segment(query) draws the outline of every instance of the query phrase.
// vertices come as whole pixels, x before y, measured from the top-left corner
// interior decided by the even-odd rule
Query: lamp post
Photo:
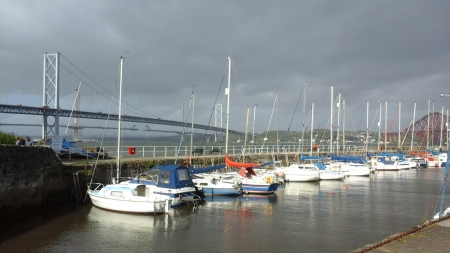
[[[441,192],[441,198],[439,212],[439,218],[441,218],[443,214],[443,204],[445,195],[447,180],[449,171],[450,153],[450,138],[448,138],[449,136],[449,128],[448,124],[446,124],[447,130],[447,143],[448,141],[447,150],[447,158],[446,165],[444,171],[444,178],[442,183]],[[441,93],[441,97],[445,96],[449,96],[450,98],[450,95],[445,94]]]

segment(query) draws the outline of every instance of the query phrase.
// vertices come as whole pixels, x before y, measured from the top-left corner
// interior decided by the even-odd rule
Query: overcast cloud
[[[383,102],[383,122],[385,100],[388,104],[388,120],[394,123],[392,132],[398,130],[397,105],[401,102],[402,129],[413,120],[413,104],[417,102],[416,121],[427,114],[427,100],[434,101],[434,111],[449,110],[450,97],[440,98],[441,93],[450,94],[450,1],[444,1],[191,1],[66,1],[54,0],[28,1],[0,0],[0,103],[42,106],[42,85],[43,53],[61,52],[65,66],[69,66],[66,59],[90,78],[77,74],[90,87],[100,85],[112,93],[120,56],[126,57],[124,83],[129,84],[125,95],[127,102],[145,112],[146,116],[180,121],[180,101],[184,103],[186,114],[191,93],[195,92],[195,113],[198,123],[207,124],[214,104],[222,102],[224,113],[227,107],[224,89],[227,84],[225,75],[228,55],[232,57],[231,108],[230,129],[244,131],[247,107],[253,112],[256,103],[256,133],[267,130],[276,94],[279,93],[279,129],[287,130],[305,81],[307,82],[305,110],[309,115],[311,103],[315,102],[314,125],[326,128],[330,113],[330,87],[334,87],[335,101],[339,92],[346,105],[347,130],[366,129],[366,102],[370,102],[369,122],[378,121],[379,100]],[[302,97],[290,130],[301,130],[303,98]],[[63,79],[73,87],[81,81],[62,70]],[[37,55],[41,58],[36,62],[15,67],[10,65]],[[271,130],[277,129],[275,119],[271,123]],[[13,116],[2,114],[0,120]],[[8,131],[12,129],[3,126],[0,130]],[[94,104],[93,112],[100,106]]]

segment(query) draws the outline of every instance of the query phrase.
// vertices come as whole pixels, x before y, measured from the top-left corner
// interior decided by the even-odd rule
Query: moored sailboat
[[[118,134],[118,150],[116,159],[117,177],[112,179],[112,184],[95,183],[89,182],[87,192],[94,206],[113,211],[136,213],[167,213],[169,209],[172,205],[177,205],[189,201],[196,201],[201,198],[197,194],[191,178],[187,168],[181,166],[171,165],[158,166],[153,168],[133,179],[124,182],[120,182],[120,151],[121,129],[122,75],[124,58],[121,58],[120,63],[119,103]]]

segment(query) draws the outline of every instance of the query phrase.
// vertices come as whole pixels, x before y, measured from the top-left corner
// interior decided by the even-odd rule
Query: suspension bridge
[[[0,104],[0,113],[14,115],[1,121],[0,125],[9,126],[37,126],[42,127],[42,138],[46,139],[53,135],[59,136],[59,127],[65,127],[74,131],[73,138],[79,141],[80,135],[79,130],[87,128],[108,129],[115,129],[117,128],[98,125],[80,124],[81,119],[106,121],[104,120],[119,121],[119,114],[101,112],[110,110],[106,105],[118,104],[118,97],[99,85],[61,54],[58,52],[53,54],[44,53],[44,68],[42,90],[42,105],[16,104]],[[214,126],[183,122],[183,113],[180,108],[181,121],[163,119],[155,117],[150,117],[136,107],[123,101],[124,111],[120,118],[122,122],[138,123],[176,127],[177,131],[164,128],[164,130],[152,129],[146,124],[144,131],[150,131],[181,134],[184,127],[198,129],[212,132],[207,134],[207,142],[212,135],[216,136],[216,140],[221,139],[226,130],[222,126],[222,115],[221,104],[216,104],[214,109],[215,117]],[[1,71],[37,62],[40,57],[36,56],[26,60],[3,67]],[[228,133],[243,136],[243,132],[228,129]],[[123,130],[137,131],[136,124],[131,127],[124,127]],[[89,108],[96,108],[96,112],[89,110]],[[145,116],[131,116],[134,114],[141,114]],[[67,73],[63,76],[62,72]]]

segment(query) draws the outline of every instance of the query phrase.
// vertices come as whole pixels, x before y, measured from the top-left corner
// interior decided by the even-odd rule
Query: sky
[[[341,121],[345,118],[345,131],[366,130],[368,121],[370,131],[377,131],[380,102],[382,106],[381,126],[388,125],[391,132],[406,128],[412,121],[424,117],[428,111],[445,112],[450,108],[450,97],[440,97],[441,93],[450,94],[450,1],[383,1],[233,1],[88,1],[84,0],[70,1],[48,0],[32,1],[0,0],[0,104],[19,104],[42,107],[43,65],[43,54],[61,52],[61,62],[64,66],[60,74],[66,90],[63,96],[65,110],[73,107],[69,94],[82,81],[82,90],[104,90],[105,97],[112,93],[116,84],[120,56],[125,57],[123,98],[131,107],[125,114],[173,120],[191,121],[192,111],[196,123],[214,125],[215,117],[212,113],[215,104],[222,104],[222,126],[226,126],[227,98],[224,94],[228,77],[228,57],[232,58],[230,86],[229,129],[260,133],[269,130],[301,131],[304,127],[329,128],[331,92],[333,86],[333,104],[339,96],[345,101],[345,113],[336,109],[333,114],[333,125],[344,125]],[[106,112],[110,105],[92,91],[83,94],[83,110]],[[29,128],[0,126],[1,131],[40,134],[40,127]],[[0,114],[1,121],[14,115]],[[193,92],[195,96],[193,104],[190,99]],[[273,106],[278,95],[278,107]],[[150,126],[155,129],[165,129],[160,126]],[[368,120],[366,110],[368,101],[369,105]],[[310,110],[314,102],[314,113]]]

